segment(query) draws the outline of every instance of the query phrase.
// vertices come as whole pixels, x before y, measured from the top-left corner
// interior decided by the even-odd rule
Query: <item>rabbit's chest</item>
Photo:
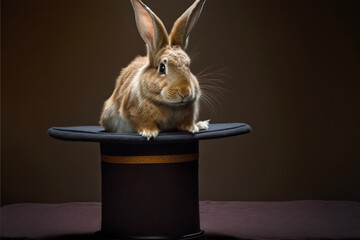
[[[192,116],[189,116],[189,114],[187,110],[185,115],[185,110],[177,108],[179,109],[172,109],[163,112],[163,117],[160,119],[159,120],[157,124],[161,131],[171,130],[178,129],[181,125],[186,119],[187,116],[192,119]]]

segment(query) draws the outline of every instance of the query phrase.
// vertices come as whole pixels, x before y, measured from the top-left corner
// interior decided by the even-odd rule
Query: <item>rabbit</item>
[[[161,20],[140,0],[130,0],[134,10],[136,23],[139,32],[147,47],[147,56],[137,56],[125,69],[124,67],[116,81],[115,88],[110,98],[105,101],[100,120],[100,124],[104,127],[107,132],[124,133],[131,133],[136,132],[148,139],[156,138],[160,131],[174,130],[187,131],[193,133],[207,129],[209,125],[209,120],[197,122],[201,92],[197,78],[189,70],[190,59],[184,50],[186,49],[190,32],[196,23],[203,8],[205,0],[196,0],[176,21],[169,36]]]

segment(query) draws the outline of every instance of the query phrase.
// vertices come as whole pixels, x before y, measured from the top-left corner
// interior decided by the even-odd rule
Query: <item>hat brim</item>
[[[69,141],[99,142],[171,142],[188,142],[209,139],[228,137],[247,133],[251,131],[251,127],[244,123],[219,123],[215,124],[209,124],[209,128],[206,130],[201,130],[194,134],[187,132],[180,131],[164,132],[160,132],[158,136],[154,139],[153,138],[148,141],[146,138],[137,133],[111,133],[107,132],[100,126],[82,126],[60,127],[53,127],[48,130],[48,134],[53,137],[59,139]]]

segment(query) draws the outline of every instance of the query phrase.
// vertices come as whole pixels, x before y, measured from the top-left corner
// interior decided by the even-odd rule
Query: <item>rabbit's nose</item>
[[[190,89],[187,88],[185,89],[178,90],[178,95],[183,99],[184,99],[190,95]]]

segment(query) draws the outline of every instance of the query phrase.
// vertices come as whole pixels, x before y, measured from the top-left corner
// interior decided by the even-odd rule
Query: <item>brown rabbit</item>
[[[148,139],[156,137],[160,131],[175,129],[195,133],[202,129],[207,129],[209,120],[197,122],[201,92],[197,78],[189,71],[190,59],[185,50],[190,32],[196,23],[206,0],[196,0],[175,23],[169,36],[160,19],[143,3],[139,0],[131,0],[135,13],[135,17],[138,30],[147,47],[147,57],[137,57],[125,68],[121,72],[112,95],[105,103],[101,117],[100,124],[109,132],[126,133],[137,132]]]

